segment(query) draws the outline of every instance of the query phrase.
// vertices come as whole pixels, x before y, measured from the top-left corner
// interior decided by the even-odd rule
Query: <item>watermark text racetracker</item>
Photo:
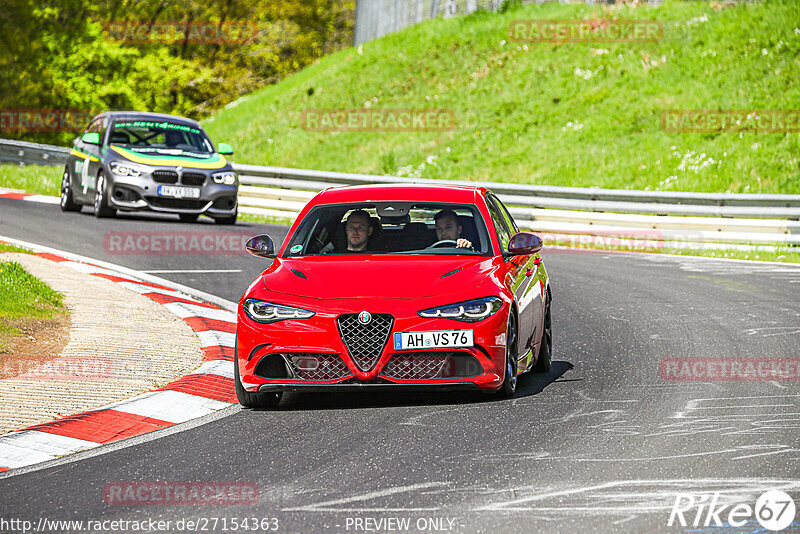
[[[258,487],[255,483],[239,481],[174,481],[170,482],[152,481],[121,481],[107,483],[104,488],[104,503],[111,505],[167,505],[171,506],[178,505],[252,505],[257,503],[259,494]]]
[[[251,234],[232,232],[205,232],[193,231],[177,232],[165,231],[163,232],[107,232],[104,237],[104,248],[107,253],[119,255],[212,255],[245,254],[245,245]]]
[[[97,114],[97,110],[27,108],[29,109],[8,109],[0,110],[0,132],[79,132],[89,123],[91,118]]]
[[[682,110],[663,110],[659,118],[659,125],[663,131],[671,133],[736,133],[749,132],[772,133],[789,133],[800,132],[800,110],[731,110],[686,109]]]
[[[738,358],[706,357],[678,357],[662,359],[660,363],[660,377],[666,381],[800,381],[800,358],[782,357]]]
[[[589,43],[654,42],[661,40],[664,35],[663,22],[656,20],[614,20],[606,19],[584,20],[566,20],[530,19],[512,21],[509,25],[509,41],[514,42],[541,43]]]
[[[306,110],[301,113],[301,127],[307,131],[322,132],[380,132],[445,131],[454,129],[456,125],[455,111],[443,109],[413,109],[371,108],[369,109],[316,109]]]

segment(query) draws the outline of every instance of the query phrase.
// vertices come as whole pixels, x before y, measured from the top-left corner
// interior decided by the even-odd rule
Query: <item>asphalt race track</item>
[[[720,517],[724,522],[733,504],[753,505],[764,491],[777,488],[797,496],[800,486],[800,381],[679,381],[662,379],[660,364],[664,358],[796,358],[800,340],[800,267],[694,259],[640,254],[613,254],[552,250],[543,252],[554,292],[554,364],[548,375],[521,377],[517,397],[507,402],[461,394],[407,396],[394,393],[285,395],[278,411],[231,410],[183,431],[164,433],[103,454],[79,455],[56,466],[0,478],[0,517],[32,520],[168,520],[222,518],[278,518],[280,532],[363,532],[389,518],[410,519],[408,531],[499,532],[616,532],[731,531],[704,527],[705,513],[697,526],[666,526],[678,493],[700,496],[721,492],[721,501],[730,505]],[[244,254],[117,254],[106,246],[108,232],[214,232],[271,233],[279,243],[286,228],[242,223],[232,227],[178,223],[176,218],[138,215],[111,220],[96,220],[88,207],[83,214],[63,214],[57,206],[0,199],[0,234],[145,271],[235,301],[266,264]],[[238,481],[256,484],[260,495],[256,504],[236,506],[109,505],[103,501],[106,483],[123,481]],[[738,533],[762,530],[752,515]],[[800,514],[784,532],[800,532]],[[687,522],[695,520],[697,506],[686,513]]]

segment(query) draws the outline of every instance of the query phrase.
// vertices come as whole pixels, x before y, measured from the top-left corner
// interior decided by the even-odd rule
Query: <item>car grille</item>
[[[154,170],[152,173],[152,177],[155,182],[159,183],[170,184],[174,184],[178,182],[178,176],[177,172],[169,170]]]
[[[202,209],[210,202],[206,200],[186,199],[179,199],[163,197],[155,197],[149,196],[145,198],[149,204],[156,208],[169,209],[175,209],[198,210]]]
[[[393,354],[380,374],[382,376],[399,380],[421,380],[474,377],[482,374],[483,370],[479,362],[471,354],[455,352],[415,352],[411,353]]]
[[[358,314],[347,314],[337,317],[337,323],[341,338],[345,344],[351,357],[361,371],[368,372],[374,368],[388,339],[393,323],[393,316],[386,314],[374,314],[370,323],[363,326],[358,320]]]
[[[339,355],[306,353],[299,354],[287,354],[285,355],[294,374],[298,378],[310,380],[332,380],[344,378],[353,374],[347,367]]]
[[[201,173],[188,172],[184,172],[181,176],[181,183],[185,185],[192,186],[202,186],[207,176]]]

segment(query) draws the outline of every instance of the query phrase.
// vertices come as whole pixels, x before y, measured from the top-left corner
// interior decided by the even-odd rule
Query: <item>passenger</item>
[[[369,214],[363,210],[357,210],[350,213],[345,224],[345,229],[347,241],[347,251],[362,252],[367,250],[368,241],[373,232]]]
[[[456,241],[456,247],[461,248],[472,248],[472,243],[461,236],[463,228],[459,222],[456,213],[449,209],[445,209],[438,212],[434,218],[437,237],[438,241],[449,240]]]

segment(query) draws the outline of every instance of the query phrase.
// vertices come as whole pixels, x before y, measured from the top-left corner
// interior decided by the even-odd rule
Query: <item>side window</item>
[[[85,133],[95,132],[97,133],[101,133],[102,129],[102,124],[103,120],[102,118],[98,118],[91,123],[90,124],[87,128]]]
[[[501,247],[501,251],[504,252],[508,251],[508,245],[511,237],[510,232],[503,221],[503,217],[501,216],[497,207],[493,202],[489,202],[488,205],[491,216]]]
[[[513,235],[519,232],[519,229],[516,224],[509,212],[502,202],[494,195],[490,195],[490,199],[495,203],[501,216],[506,224],[507,228],[511,231],[512,235]]]

